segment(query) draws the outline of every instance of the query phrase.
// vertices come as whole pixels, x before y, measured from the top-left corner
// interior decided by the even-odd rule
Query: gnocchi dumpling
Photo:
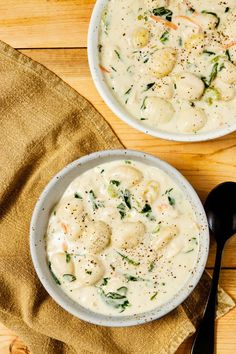
[[[145,114],[148,118],[146,121],[147,124],[152,126],[157,127],[159,123],[168,123],[171,119],[173,116],[175,112],[172,104],[168,101],[158,97],[148,97],[146,100],[146,107]]]
[[[152,180],[148,182],[143,194],[143,199],[147,202],[152,203],[157,199],[159,191],[159,186],[158,182]]]
[[[143,237],[145,233],[145,226],[142,222],[138,221],[140,222],[124,222],[119,224],[113,229],[112,236],[112,242],[114,246],[119,248],[126,249],[133,248],[135,247],[139,244]]]
[[[124,165],[123,167],[122,165],[114,168],[109,175],[110,180],[116,180],[120,182],[125,186],[127,187],[131,187],[137,184],[142,180],[143,176],[143,174],[137,169],[131,166]]]
[[[143,27],[140,27],[135,29],[132,35],[132,39],[134,47],[141,48],[145,47],[148,44],[150,35],[149,30]]]
[[[200,130],[202,128],[203,128],[207,121],[207,117],[205,112],[200,108],[192,107],[190,107],[186,109],[182,109],[179,113],[177,121],[177,126],[180,132],[188,133]]]
[[[236,69],[235,65],[228,61],[225,61],[223,65],[222,69],[218,74],[218,78],[225,82],[226,83],[230,84],[234,84],[236,81]]]
[[[76,277],[78,281],[81,285],[86,286],[92,285],[96,283],[100,280],[104,273],[104,268],[99,258],[94,255],[87,255],[84,257],[82,257],[78,259],[74,262],[75,266],[75,271]]]
[[[203,33],[194,33],[196,34],[191,34],[186,40],[184,44],[185,49],[189,50],[187,51],[191,51],[193,50],[196,52],[202,52],[205,42],[205,38]]]
[[[56,216],[60,219],[62,219],[73,218],[78,215],[80,215],[83,213],[84,209],[83,205],[83,201],[80,199],[72,197],[66,197],[68,198],[64,198],[63,203],[59,204],[59,205],[56,211]]]
[[[100,252],[107,247],[110,241],[111,230],[110,229],[108,225],[102,221],[91,221],[87,226],[83,234],[82,239],[84,247],[88,253],[95,253],[95,254]]]
[[[224,101],[228,101],[232,100],[235,96],[235,90],[234,86],[227,83],[218,78],[217,78],[214,83],[214,89],[215,87],[218,91],[220,95],[220,99]]]
[[[56,211],[56,216],[58,220],[58,222],[63,232],[69,240],[75,240],[80,237],[84,229],[84,219],[85,217],[83,204],[82,200],[75,198],[66,198],[63,203],[61,203]]]
[[[167,245],[172,239],[178,235],[179,231],[176,225],[171,225],[173,226],[164,226],[160,228],[160,230],[155,238],[155,240],[153,240],[152,245],[153,249],[157,252],[158,251]]]
[[[149,71],[150,73],[158,78],[161,78],[166,76],[171,73],[175,66],[177,58],[176,51],[174,48],[163,48],[158,50],[150,57],[149,64]]]
[[[182,98],[183,99],[190,100],[190,101],[199,99],[202,95],[204,91],[204,84],[202,80],[195,75],[191,73],[182,73],[176,77],[176,85],[178,97]]]
[[[173,96],[173,91],[174,93],[173,87],[173,83],[171,80],[167,80],[167,78],[163,78],[158,80],[155,86],[155,91],[154,91],[157,97],[165,99],[171,99]]]
[[[60,252],[58,253],[53,253],[50,259],[52,271],[56,273],[55,274],[61,277],[62,276],[65,274],[73,274],[74,272],[74,265],[72,260],[70,259],[69,263],[67,260],[66,253]]]

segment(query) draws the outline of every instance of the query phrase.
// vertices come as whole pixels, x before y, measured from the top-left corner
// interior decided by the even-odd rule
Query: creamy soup
[[[169,132],[194,133],[209,131],[225,127],[229,127],[236,122],[236,66],[236,0],[230,0],[181,0],[110,0],[103,13],[99,33],[99,46],[100,68],[104,75],[106,81],[117,99],[131,115],[147,126]]]
[[[199,227],[196,221],[195,213],[183,192],[168,175],[159,169],[139,162],[120,160],[99,165],[78,176],[68,187],[51,214],[46,237],[48,262],[53,278],[68,296],[84,307],[98,313],[109,315],[128,315],[140,313],[153,309],[167,302],[182,288],[189,279],[196,264],[199,248]]]

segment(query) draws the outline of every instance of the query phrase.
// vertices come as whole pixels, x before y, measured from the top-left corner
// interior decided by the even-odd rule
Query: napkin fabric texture
[[[126,328],[106,328],[87,323],[69,314],[54,302],[40,283],[32,265],[29,247],[29,226],[32,212],[38,197],[53,175],[66,165],[79,157],[98,150],[120,148],[124,147],[103,118],[89,102],[49,70],[0,41],[0,126],[1,130],[0,149],[0,321],[19,334],[33,354],[82,354],[87,353],[106,354],[152,354],[172,354],[187,337],[194,333],[196,324],[203,310],[210,283],[209,276],[205,273],[198,286],[184,304],[161,319],[143,325]],[[219,299],[219,315],[222,315],[234,306],[234,301],[222,290]]]

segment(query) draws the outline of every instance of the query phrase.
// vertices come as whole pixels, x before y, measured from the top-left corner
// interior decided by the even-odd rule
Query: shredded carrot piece
[[[193,19],[187,16],[181,15],[174,18],[177,19],[184,19],[194,24],[200,28],[202,31],[202,27]]]
[[[66,235],[69,231],[69,226],[66,224],[62,222],[60,223],[63,230]]]
[[[100,64],[99,65],[99,66],[102,72],[110,73],[110,71],[105,68],[105,67]]]
[[[230,48],[236,45],[236,41],[234,41],[225,45],[224,46],[225,50],[226,49]]]
[[[165,20],[158,16],[152,16],[154,15],[150,16],[150,18],[157,22],[163,23],[165,26],[175,30],[179,29],[178,28],[178,26],[169,21]]]

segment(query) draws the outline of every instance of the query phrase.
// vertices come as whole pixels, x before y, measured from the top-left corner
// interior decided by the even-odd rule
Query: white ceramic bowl
[[[141,152],[126,150],[108,150],[91,154],[83,157],[73,162],[67,166],[54,177],[45,188],[38,200],[33,213],[30,229],[30,244],[31,254],[34,266],[40,280],[47,291],[57,303],[70,313],[79,318],[95,324],[107,326],[128,326],[141,324],[161,317],[174,309],[186,299],[196,286],[204,270],[208,255],[209,245],[209,235],[207,221],[203,207],[195,191],[185,178],[175,169],[165,162],[155,157]],[[108,316],[95,313],[83,307],[68,297],[54,281],[49,270],[46,258],[45,235],[51,210],[59,200],[67,187],[77,176],[89,169],[90,169],[102,163],[122,159],[128,159],[142,162],[159,168],[169,175],[182,190],[191,204],[196,214],[197,221],[202,229],[199,245],[199,250],[197,262],[191,277],[183,287],[171,300],[151,311],[133,316]]]
[[[105,102],[109,107],[118,117],[131,126],[144,133],[157,137],[169,140],[177,141],[190,142],[204,141],[214,139],[230,133],[236,130],[236,122],[230,126],[207,132],[200,132],[196,134],[173,133],[148,127],[143,124],[131,115],[117,100],[108,86],[105,81],[104,76],[99,67],[98,39],[98,35],[102,11],[107,4],[109,0],[97,0],[91,17],[88,35],[88,60],[93,80],[98,91]]]

